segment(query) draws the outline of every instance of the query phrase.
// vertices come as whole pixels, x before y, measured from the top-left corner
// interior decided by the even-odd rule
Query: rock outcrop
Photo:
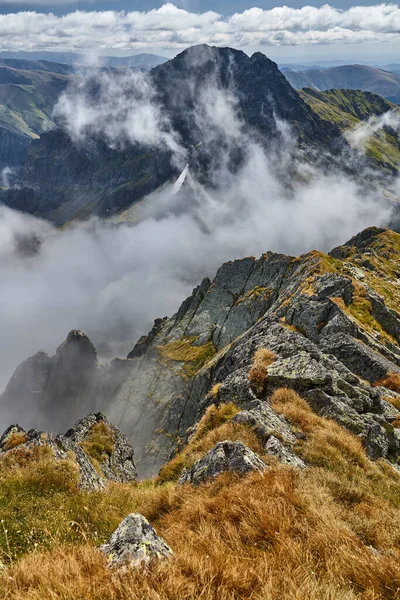
[[[97,378],[99,373],[96,350],[87,336],[79,330],[71,330],[66,339],[58,348],[54,357],[49,357],[45,352],[41,351],[25,361],[17,368],[0,399],[0,403],[6,412],[8,422],[24,419],[28,427],[34,425],[47,430],[60,431],[67,424],[72,424],[83,415],[92,410]]]
[[[137,480],[137,474],[133,458],[134,454],[133,448],[125,436],[115,426],[111,425],[101,413],[89,415],[80,421],[64,435],[55,435],[34,429],[26,431],[18,425],[10,425],[0,438],[0,457],[3,453],[10,452],[23,448],[28,449],[39,446],[45,446],[50,449],[56,460],[74,460],[79,471],[79,478],[78,485],[82,490],[93,491],[104,488],[105,482],[109,480],[124,482]]]
[[[162,538],[158,536],[154,529],[147,520],[141,515],[137,513],[132,513],[123,520],[107,542],[99,548],[105,553],[109,567],[127,568],[125,567],[134,568],[147,566],[152,562],[156,560],[172,558],[173,553],[171,549]]]
[[[205,454],[202,458],[197,461],[189,471],[184,471],[179,481],[180,484],[190,483],[194,485],[197,485],[215,477],[224,472],[233,472],[240,475],[244,475],[252,471],[262,472],[267,468],[264,462],[250,449],[240,442],[234,442],[226,440],[217,444],[214,448]]]

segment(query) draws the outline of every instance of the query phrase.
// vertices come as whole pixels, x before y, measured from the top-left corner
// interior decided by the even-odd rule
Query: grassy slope
[[[53,73],[15,70],[7,68],[7,72],[14,72],[19,76],[14,79],[7,77],[0,78],[0,126],[13,133],[32,138],[37,138],[40,134],[53,126],[52,111],[60,93],[65,87],[69,78],[65,75]]]
[[[236,409],[230,405],[209,409],[190,444],[163,472],[158,481],[136,484],[110,484],[105,492],[88,494],[76,490],[76,472],[67,461],[56,466],[43,451],[31,457],[14,450],[14,459],[3,457],[0,475],[1,519],[0,541],[6,566],[0,575],[1,596],[10,600],[77,599],[94,600],[129,599],[193,599],[233,600],[237,598],[261,599],[362,600],[397,598],[400,582],[400,475],[382,461],[373,464],[365,455],[360,440],[333,423],[314,414],[303,399],[290,390],[278,390],[271,399],[272,405],[306,435],[298,443],[297,452],[312,465],[305,472],[296,472],[269,459],[270,467],[264,475],[255,474],[243,479],[227,474],[198,488],[176,486],[174,482],[182,465],[190,466],[196,458],[221,439],[240,439],[262,455],[262,449],[251,430],[229,422]],[[96,547],[115,527],[130,511],[139,511],[147,517],[175,551],[174,561],[154,566],[150,571],[114,575],[108,571]]]
[[[299,92],[301,96],[322,119],[335,123],[344,133],[360,125],[362,121],[366,121],[373,116],[380,116],[390,110],[400,111],[399,107],[375,94],[358,90],[332,90],[321,92],[306,88]],[[398,171],[400,163],[400,137],[392,130],[384,128],[370,136],[362,146],[366,154],[377,168],[381,168]]]

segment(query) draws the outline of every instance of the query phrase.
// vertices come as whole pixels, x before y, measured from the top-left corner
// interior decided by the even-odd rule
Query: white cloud
[[[365,122],[361,122],[353,129],[347,133],[346,137],[353,147],[362,149],[367,141],[375,134],[379,133],[383,128],[390,128],[394,130],[398,133],[400,133],[400,110],[391,110],[380,116],[372,116]]]
[[[149,48],[181,49],[189,45],[203,43],[241,47],[263,45],[302,45],[398,41],[400,28],[400,7],[395,4],[383,4],[372,6],[356,6],[343,10],[326,5],[319,7],[305,6],[298,9],[281,6],[266,10],[255,7],[227,17],[212,11],[197,14],[168,3],[159,8],[144,12],[134,11],[77,11],[61,16],[30,11],[0,15],[0,50],[88,49],[106,51],[110,49],[129,50]]]

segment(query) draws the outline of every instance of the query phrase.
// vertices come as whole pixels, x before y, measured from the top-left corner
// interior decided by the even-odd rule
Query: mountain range
[[[328,153],[333,157],[348,152],[348,141],[343,131],[388,110],[397,110],[395,106],[370,95],[358,95],[358,103],[363,103],[364,111],[339,119],[330,117],[338,108],[332,95],[316,96],[296,92],[287,81],[288,74],[282,74],[276,64],[259,52],[250,57],[234,49],[199,46],[186,50],[173,59],[153,68],[149,74],[149,81],[161,112],[181,149],[181,160],[173,160],[171,148],[138,143],[109,144],[99,132],[87,135],[78,142],[73,140],[66,127],[62,124],[33,141],[19,171],[17,187],[3,191],[2,201],[10,206],[50,220],[59,225],[94,214],[107,217],[122,213],[137,202],[178,176],[186,163],[190,163],[190,171],[203,183],[210,183],[215,173],[221,166],[221,150],[227,143],[201,104],[203,91],[211,85],[228,95],[234,90],[236,110],[245,129],[252,132],[252,138],[265,148],[278,147],[282,133],[276,120],[287,123],[290,127],[298,149],[305,159],[318,162]],[[398,133],[383,131],[383,139],[372,141],[366,159],[374,167],[396,173],[398,165]],[[235,171],[243,158],[243,148],[229,148],[229,170]],[[122,76],[120,72],[111,73],[107,88],[112,90]],[[339,110],[349,113],[348,105],[356,98],[349,92],[341,92],[348,100]],[[94,102],[93,98],[85,97],[88,103]],[[360,154],[353,162],[363,160]],[[352,162],[346,159],[346,168]]]
[[[291,85],[297,89],[306,87],[321,91],[333,89],[349,89],[373,92],[381,96],[394,103],[400,104],[400,74],[364,65],[343,65],[335,67],[323,69],[316,69],[300,71],[293,71],[286,69],[284,73]]]

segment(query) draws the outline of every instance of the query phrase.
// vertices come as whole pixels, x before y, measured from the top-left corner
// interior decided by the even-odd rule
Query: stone
[[[158,536],[156,532],[144,516],[138,513],[132,513],[125,518],[111,536],[107,542],[99,548],[105,554],[107,561],[109,567],[135,568],[142,567],[147,567],[154,561],[162,559],[170,559],[174,553],[164,540]]]
[[[303,469],[307,466],[302,459],[297,456],[291,449],[282,443],[279,439],[274,436],[270,436],[264,448],[266,453],[274,456],[283,464],[289,465],[299,469]]]
[[[244,475],[250,472],[255,471],[261,473],[267,468],[264,462],[252,451],[246,446],[240,442],[234,442],[226,440],[215,445],[216,446],[195,463],[191,469],[182,473],[179,484],[190,483],[194,485],[198,485],[208,480],[216,477],[223,472],[234,472],[240,475]]]

